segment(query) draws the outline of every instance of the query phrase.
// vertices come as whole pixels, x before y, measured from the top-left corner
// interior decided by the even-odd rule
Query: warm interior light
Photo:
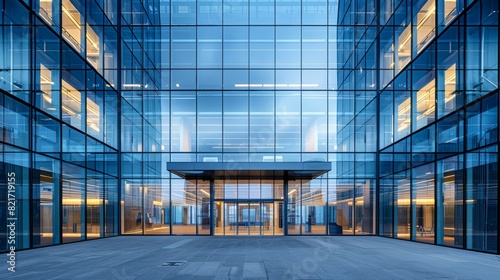
[[[71,2],[68,0],[64,0],[61,6],[62,12],[63,12],[62,21],[63,36],[66,40],[73,48],[79,52],[83,51],[82,50],[81,41],[81,32],[80,19],[81,15]]]
[[[82,205],[84,199],[76,198],[63,198],[62,200],[62,204],[65,205]],[[107,202],[109,201],[98,198],[87,198],[86,200],[86,204],[89,205],[101,205],[104,203],[109,203]]]
[[[411,122],[410,116],[411,104],[411,100],[409,96],[408,98],[398,105],[398,124],[399,122],[398,128],[398,132],[402,132],[403,131],[410,126]]]
[[[63,4],[62,7],[62,11],[67,15],[70,20],[71,21],[72,21],[74,25],[77,29],[81,30],[81,28],[80,24]],[[73,9],[76,10],[76,8],[74,7],[72,7]],[[70,5],[72,6],[71,3]]]
[[[42,93],[42,96],[43,100],[48,104],[42,104],[43,108],[50,110],[54,110],[56,109],[52,107],[52,86],[55,83],[51,81],[51,77],[52,75],[51,70],[50,70],[42,64],[40,64],[40,89]]]
[[[98,116],[100,114],[99,109],[100,108],[95,102],[88,98],[87,99],[87,110],[94,114]]]
[[[87,30],[86,39],[87,37],[87,60],[97,69],[99,69],[99,58],[100,52],[99,41],[99,37],[97,33],[95,32],[91,26],[87,24],[86,26]]]
[[[456,15],[457,0],[445,0],[444,9],[445,16],[444,14],[445,23],[446,25],[451,22],[451,21]]]
[[[63,111],[67,112],[69,115],[74,116],[76,115],[76,113],[67,107],[63,105],[62,106]]]
[[[415,205],[428,205],[433,206],[435,205],[435,201],[434,198],[417,198],[412,200]],[[397,199],[397,205],[400,206],[408,206],[411,204],[411,200],[408,198],[401,198]]]
[[[403,123],[398,127],[398,132],[402,132],[404,130],[409,127],[410,123],[410,122],[405,123],[407,122]]]
[[[434,37],[435,23],[435,16],[434,18],[435,10],[435,0],[429,0],[420,10],[417,15],[418,20],[417,29],[417,40],[418,38],[417,47],[417,51],[422,50],[430,41],[430,39]]]
[[[434,113],[435,109],[435,87],[434,85],[435,81],[434,79],[420,89],[417,93],[417,111],[419,114],[417,118],[417,120],[419,120]]]
[[[99,127],[95,126],[97,125],[90,121],[88,122],[87,123],[88,127],[92,129],[97,132],[101,131],[100,130]]]
[[[407,26],[403,33],[402,34],[402,35],[406,33],[408,33],[408,34],[405,38],[401,43],[399,46],[398,50],[402,50],[411,38],[410,26]]]
[[[62,80],[62,88],[61,92],[62,100],[62,104],[63,104],[61,108],[67,113],[72,116],[79,116],[81,109],[81,95],[80,91],[77,90],[67,82],[64,80]]]
[[[98,132],[100,131],[99,125],[100,121],[100,106],[95,103],[94,101],[87,97],[86,101],[87,103],[87,123],[88,127],[89,127],[95,131]]]
[[[87,34],[87,38],[95,49],[99,50],[99,43],[95,41],[95,39],[90,35],[95,35],[93,36],[98,37],[97,33],[92,29],[90,25],[87,24],[87,32],[91,34]]]
[[[434,14],[435,10],[435,4],[432,4],[429,8],[428,10],[422,19],[417,26],[417,29],[420,29],[430,17],[430,16]],[[423,10],[425,9],[425,5],[422,9]]]
[[[40,4],[39,15],[50,25],[52,25],[52,0],[40,0]]]
[[[156,206],[162,207],[163,205],[162,201],[159,201],[153,200],[153,205]]]
[[[398,70],[400,70],[406,65],[409,63],[411,54],[411,47],[410,40],[412,37],[411,29],[411,25],[408,25],[404,30],[398,37],[398,41],[401,42],[398,47],[398,61],[397,59],[398,65]]]
[[[67,38],[71,46],[81,53],[82,49],[80,39],[82,27],[80,21],[81,14],[75,6],[69,1],[63,1],[63,3],[61,6],[62,11],[66,17],[72,23],[69,26],[63,23],[63,28],[67,33],[62,34],[66,36],[68,35],[72,38]],[[100,52],[99,39],[99,35],[95,32],[91,26],[87,24],[86,27],[87,32],[86,32],[85,36],[87,40],[87,60],[98,70],[98,59]]]
[[[42,95],[44,100],[48,103],[52,103],[52,98],[49,96],[45,94]]]
[[[41,80],[40,84],[41,82],[41,84],[50,85],[54,85],[54,82],[47,80],[46,81],[42,75]]]
[[[206,196],[210,197],[210,194],[206,191],[203,189],[199,188],[199,191],[206,195]]]

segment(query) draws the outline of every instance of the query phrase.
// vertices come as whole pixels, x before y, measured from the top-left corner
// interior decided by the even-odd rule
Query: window
[[[70,0],[63,0],[61,10],[62,8],[62,26],[63,36],[67,41],[76,51],[81,53],[83,51],[82,42],[82,26],[83,22],[81,13],[73,4]]]

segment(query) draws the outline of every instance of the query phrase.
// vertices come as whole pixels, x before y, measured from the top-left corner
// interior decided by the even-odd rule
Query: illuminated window
[[[52,71],[47,68],[42,64],[40,64],[40,89],[42,93],[41,107],[48,110],[56,110],[53,105],[52,98],[52,86],[55,84],[52,80]]]
[[[398,40],[398,70],[400,70],[407,65],[411,58],[411,27],[410,25],[405,28],[405,30],[399,35]]]
[[[62,25],[63,35],[70,45],[74,48],[79,52],[82,52],[83,49],[81,43],[81,14],[72,3],[68,0],[63,0],[62,9],[63,14],[62,15]]]
[[[428,164],[423,166],[418,167],[413,170],[413,179],[412,194],[413,223],[416,231],[412,239],[422,242],[430,243],[434,243],[435,227],[435,201],[434,197],[435,189],[434,173],[433,164]]]
[[[86,99],[87,105],[87,127],[91,129],[95,132],[100,132],[100,115],[101,117],[100,110],[100,106],[95,103],[95,102],[88,98]],[[95,134],[96,133],[91,133],[91,131],[87,131],[91,134]]]
[[[435,84],[434,79],[427,84],[421,89],[417,93],[416,116],[416,129],[423,127],[435,120]]]
[[[452,66],[445,71],[444,82],[445,80],[445,110],[448,111],[452,111],[456,109],[456,99],[455,101],[456,93],[456,64],[453,64]]]
[[[86,37],[87,41],[86,47],[87,57],[87,61],[88,61],[98,70],[100,70],[100,46],[99,37],[95,31],[93,30],[91,26],[87,25],[86,31],[87,31]]]
[[[39,14],[47,23],[52,24],[52,0],[40,0]]]
[[[77,90],[67,82],[64,80],[62,80],[62,106],[63,120],[64,120],[74,126],[81,129],[81,118],[82,106],[81,102],[82,98],[81,96],[81,92]]]
[[[434,0],[431,0],[426,3],[418,13],[416,18],[417,28],[416,36],[417,42],[417,52],[420,52],[430,41],[434,37],[435,25],[435,14],[436,8]]]
[[[457,14],[457,1],[455,0],[444,0],[444,24],[447,25],[451,22],[451,20],[455,18]]]
[[[397,115],[398,121],[398,129],[397,134],[399,135],[398,139],[408,134],[411,126],[411,99],[409,96],[408,98],[399,104],[397,108],[398,113]]]

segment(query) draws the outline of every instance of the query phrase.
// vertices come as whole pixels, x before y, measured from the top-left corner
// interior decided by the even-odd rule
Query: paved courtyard
[[[155,236],[133,237],[123,236],[16,252],[16,273],[8,272],[7,256],[2,253],[0,279],[165,279],[500,279],[500,256],[378,237],[321,236],[321,237],[292,236],[270,237],[233,237]]]

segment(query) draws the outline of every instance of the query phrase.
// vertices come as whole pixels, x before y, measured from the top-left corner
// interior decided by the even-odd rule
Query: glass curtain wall
[[[338,177],[345,181],[351,189],[348,199],[356,200],[357,206],[347,208],[345,214],[352,218],[350,229],[352,234],[373,234],[375,190],[375,142],[369,140],[374,137],[377,119],[371,116],[376,107],[372,101],[375,91],[373,65],[376,51],[373,47],[363,61],[366,71],[355,74],[357,80],[366,85],[355,105],[362,117],[339,134],[338,116],[342,115],[347,122],[351,112],[336,113],[338,98],[353,106],[354,91],[340,91],[336,74],[344,66],[337,57],[339,27],[338,1],[304,2],[212,2],[152,1],[159,9],[147,9],[141,1],[54,1],[35,2],[33,11],[40,17],[40,52],[47,52],[36,66],[40,73],[41,89],[37,91],[36,106],[47,115],[63,120],[64,126],[46,124],[56,135],[61,134],[63,146],[46,147],[54,155],[60,152],[65,160],[99,173],[85,171],[85,182],[104,182],[120,188],[118,194],[103,188],[84,190],[84,202],[89,203],[96,199],[108,206],[107,196],[120,199],[120,232],[124,234],[207,234],[207,201],[210,188],[206,183],[185,181],[167,172],[164,163],[169,161],[236,162],[328,161],[337,157],[349,163],[349,170],[340,166],[327,175],[309,183],[300,185],[297,218],[299,234],[327,234],[330,222],[335,225],[336,218],[330,218],[326,206],[337,202],[328,200],[329,189],[335,192]],[[99,232],[106,234],[108,227],[106,220],[113,211],[99,209]],[[282,209],[278,202],[260,206],[261,218]],[[86,210],[87,220],[94,229],[97,222],[94,213]],[[354,135],[365,140],[354,148]],[[99,164],[100,159],[116,163],[116,168],[106,164]],[[65,145],[64,138],[72,135],[72,144]],[[53,44],[54,39],[63,41],[64,45]],[[347,27],[345,35],[354,34]],[[355,159],[359,160],[359,165],[350,164]],[[295,16],[290,18],[289,11],[295,11]],[[371,12],[375,7],[366,5]]]
[[[365,140],[357,146],[358,151],[350,150],[337,140],[337,99],[346,95],[345,102],[354,104],[350,97],[338,90],[337,72],[343,66],[337,60],[338,12],[339,1],[301,2],[263,1],[203,1],[193,2],[160,0],[158,4],[160,13],[157,21],[146,22],[147,28],[159,33],[155,65],[161,77],[156,108],[146,108],[139,94],[152,91],[151,84],[146,88],[147,75],[157,77],[149,73],[140,77],[134,71],[122,70],[123,86],[122,119],[122,189],[129,180],[139,182],[145,177],[146,151],[149,147],[145,138],[149,124],[161,128],[157,139],[162,139],[150,154],[162,153],[162,160],[176,162],[276,162],[331,161],[341,150],[346,161],[358,157],[360,164],[343,175],[349,186],[347,199],[357,200],[358,209],[352,203],[345,213],[351,217],[350,234],[375,234],[375,212],[372,208],[376,200],[375,168],[376,144],[371,140],[376,134],[375,102],[369,103],[375,95],[375,88],[368,86],[375,82],[375,72],[369,70],[358,79],[368,83],[357,106],[364,117],[356,122],[357,134]],[[250,213],[255,212],[256,223],[264,224],[269,216],[274,216],[274,233],[283,231],[283,223],[276,214],[283,209],[280,201],[266,201],[262,198],[264,183],[242,182],[237,180],[215,181],[213,218],[216,235],[221,228],[225,234],[239,234],[238,218],[250,222]],[[171,234],[208,234],[205,222],[207,193],[210,189],[206,182],[187,181],[169,173],[163,167],[159,173],[151,174],[150,179],[162,179],[162,192],[171,194],[161,202],[167,206]],[[298,186],[297,193],[289,193],[291,203],[287,207],[296,211],[286,219],[292,229],[289,234],[328,234],[330,220],[333,225],[337,220],[328,216],[327,205],[337,203],[329,200],[329,190],[335,191],[339,176],[336,166],[331,173],[310,182],[289,182]],[[122,44],[122,68],[132,69],[142,60],[134,52],[135,38],[141,38],[140,27],[129,28],[121,26],[126,46]],[[145,213],[143,200],[135,202],[132,194],[123,204],[142,208],[137,212]],[[368,70],[375,61],[375,48],[364,61]],[[159,125],[141,119],[141,114],[154,116]],[[133,225],[137,214],[124,214],[123,220],[130,220]],[[230,220],[238,226],[233,229],[223,223]],[[134,22],[133,16],[123,16],[127,23]],[[241,188],[250,188],[248,195],[242,196]],[[253,199],[260,199],[258,208],[253,206]],[[147,50],[142,59],[153,56]],[[139,232],[126,231],[131,234],[143,234]],[[259,191],[261,198],[253,197]],[[352,113],[346,110],[346,117]]]
[[[321,234],[380,235],[475,250],[498,253],[498,176],[496,171],[498,154],[498,1],[401,0],[361,1],[205,1],[156,0],[152,1],[0,0],[3,13],[0,17],[0,154],[3,183],[0,198],[1,228],[8,215],[9,174],[15,173],[16,217],[24,222],[17,227],[19,249],[125,234],[211,234],[207,222],[211,218],[216,227],[223,227],[226,219],[237,226],[225,233],[240,234],[240,223],[259,224],[259,234],[286,233],[293,235]],[[276,181],[274,199],[266,201],[270,182],[235,181],[215,182],[213,191],[207,181],[181,179],[166,170],[165,162],[281,162],[332,161],[332,170],[318,179],[290,181],[280,197]],[[0,252],[7,249],[6,239],[0,239]],[[218,201],[211,210],[210,199]]]
[[[6,221],[10,214],[18,218],[16,228],[16,249],[30,248],[110,236],[119,235],[118,218],[118,113],[119,96],[117,90],[118,82],[116,72],[118,68],[117,35],[117,1],[76,1],[72,0],[26,1],[0,1],[2,12],[0,16],[0,110],[2,175],[5,180],[0,201],[1,224]],[[0,235],[0,251],[7,250],[5,223]],[[18,200],[12,212],[8,212],[9,186],[12,194],[11,199]]]
[[[342,227],[342,233],[360,235],[377,233],[377,228],[375,216],[377,212],[377,148],[377,124],[379,120],[377,103],[375,99],[378,87],[378,52],[375,38],[378,22],[374,21],[377,9],[373,3],[361,1],[339,1],[336,32],[328,35],[338,40],[336,53],[331,53],[330,60],[336,64],[337,71],[330,73],[336,76],[330,78],[336,80],[335,91],[331,91],[335,105],[328,109],[336,115],[332,120],[336,134],[329,137],[329,141],[333,143],[329,159],[335,167],[329,174],[330,178],[336,179],[336,185],[329,185],[329,192],[333,189],[337,199],[335,212],[337,218],[329,221],[329,229],[331,233],[337,225]],[[391,110],[382,111],[389,114]]]
[[[498,144],[498,4],[494,1],[451,1],[439,0],[417,1],[380,1],[379,65],[380,69],[378,101],[380,105],[379,139],[379,235],[490,252],[498,252],[498,175],[490,172],[496,168]]]

